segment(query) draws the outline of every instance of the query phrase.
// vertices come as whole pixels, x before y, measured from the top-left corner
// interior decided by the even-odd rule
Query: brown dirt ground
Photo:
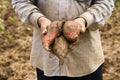
[[[32,27],[21,23],[17,15],[15,16],[14,12],[11,7],[10,0],[6,1],[7,2],[2,2],[1,0],[0,4],[4,4],[8,6],[7,10],[2,10],[1,18],[5,21],[3,21],[5,27],[5,31],[1,33],[0,34],[0,80],[35,80],[36,75],[35,70],[35,69],[31,64],[29,60],[30,50],[31,50],[32,34]],[[105,55],[105,62],[103,70],[104,72],[103,77],[104,75],[104,80],[120,80],[120,22],[119,24],[120,18],[120,1],[117,0],[116,7],[116,9],[106,25],[101,29],[100,28],[102,44]],[[7,38],[8,33],[12,35],[12,38],[10,39]],[[13,22],[11,21],[13,17]]]

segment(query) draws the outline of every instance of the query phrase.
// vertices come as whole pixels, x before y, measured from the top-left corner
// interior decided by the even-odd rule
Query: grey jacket
[[[99,28],[104,25],[107,20],[110,16],[114,8],[114,4],[115,0],[96,0],[96,1],[92,6],[91,3],[92,0],[12,0],[13,7],[15,11],[19,16],[21,18],[22,22],[30,24],[34,26],[33,38],[31,54],[30,59],[32,64],[36,67],[44,71],[44,74],[47,76],[63,76],[78,77],[83,76],[89,74],[93,72],[102,64],[103,64],[104,60],[103,49],[102,51],[100,36],[99,32]],[[53,54],[44,50],[42,46],[42,44],[40,36],[40,30],[37,23],[38,18],[42,16],[44,16],[53,21],[56,20],[62,19],[63,18],[67,20],[72,20],[77,17],[82,17],[86,19],[87,23],[87,29],[85,33],[81,33],[80,38],[78,41],[73,44],[70,45],[70,50],[69,54],[68,54],[64,64],[63,65],[59,65],[59,59]]]

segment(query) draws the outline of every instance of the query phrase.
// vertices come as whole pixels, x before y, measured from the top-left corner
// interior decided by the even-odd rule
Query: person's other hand
[[[83,34],[86,30],[86,26],[85,28],[86,22],[87,21],[83,18],[77,18],[73,21],[81,25],[81,32],[83,32]]]
[[[84,21],[83,21],[79,18],[76,19],[72,21],[66,21],[63,28],[63,33],[67,40],[71,42],[75,42],[80,35],[80,32],[85,32],[85,30],[86,30]]]
[[[48,34],[48,27],[50,27],[51,23],[52,22],[48,19],[44,17],[40,17],[38,20],[38,24],[40,27],[40,35],[42,40],[43,48],[48,51],[50,50],[49,47],[50,44],[53,39],[53,36],[51,40],[51,36],[48,36],[47,32]]]
[[[45,50],[50,51],[51,51],[51,46],[57,36],[58,36],[59,32],[58,27],[58,22],[60,21],[53,21],[52,24],[50,20],[45,20],[47,19],[43,20],[43,23],[41,23],[41,32],[42,36],[40,37],[42,37],[43,47]]]
[[[48,25],[47,32],[44,36],[43,39],[43,44],[44,48],[48,51],[51,51],[51,46],[53,42],[54,42],[56,37],[57,37],[59,32],[58,29],[57,25],[57,21],[54,21],[54,23],[53,21],[49,27]]]
[[[41,29],[40,28],[41,31],[42,36],[43,35],[47,33],[47,28],[51,23],[52,22],[48,19],[44,17],[40,17],[38,20],[38,25],[39,25]]]

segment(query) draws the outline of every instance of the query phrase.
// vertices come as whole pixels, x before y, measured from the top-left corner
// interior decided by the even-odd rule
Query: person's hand
[[[43,44],[44,48],[48,51],[51,51],[51,47],[52,43],[56,40],[55,39],[57,36],[59,32],[58,31],[57,25],[57,21],[53,21],[55,22],[52,22],[50,26],[49,25],[47,29],[47,33],[48,34],[44,35],[43,40]]]
[[[52,22],[48,19],[44,17],[40,17],[38,20],[38,25],[39,25],[41,29],[40,28],[41,31],[42,36],[43,35],[47,33],[47,28],[51,23]]]
[[[86,30],[85,23],[86,25],[86,20],[83,18],[77,18],[73,21],[81,25],[81,32],[83,32],[83,34]]]
[[[84,21],[81,20],[83,19],[78,18],[72,21],[66,21],[63,28],[63,34],[66,38],[67,40],[71,42],[75,42],[79,36],[80,34],[80,32],[85,32],[85,30],[86,30]]]
[[[38,20],[38,23],[41,29],[40,30],[41,33],[40,34],[42,40],[43,48],[48,51],[50,51],[50,48],[49,47],[52,42],[54,38],[54,36],[51,36],[49,31],[49,34],[48,31],[48,27],[50,27],[51,23],[52,22],[48,19],[44,17],[40,17]]]
[[[41,32],[42,36],[40,37],[42,37],[43,47],[45,50],[50,51],[51,51],[51,47],[52,43],[56,40],[55,39],[59,34],[58,25],[59,21],[53,21],[52,23],[47,20],[46,19],[44,23],[44,20],[41,26]]]

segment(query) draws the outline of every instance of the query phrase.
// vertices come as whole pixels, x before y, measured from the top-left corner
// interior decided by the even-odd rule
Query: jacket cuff
[[[84,18],[86,21],[87,22],[86,27],[87,28],[94,23],[94,16],[88,12],[86,12],[80,15],[80,17]]]
[[[36,26],[34,27],[40,28],[38,24],[38,20],[39,18],[45,16],[42,14],[37,12],[33,12],[30,16],[29,20],[31,25]]]

